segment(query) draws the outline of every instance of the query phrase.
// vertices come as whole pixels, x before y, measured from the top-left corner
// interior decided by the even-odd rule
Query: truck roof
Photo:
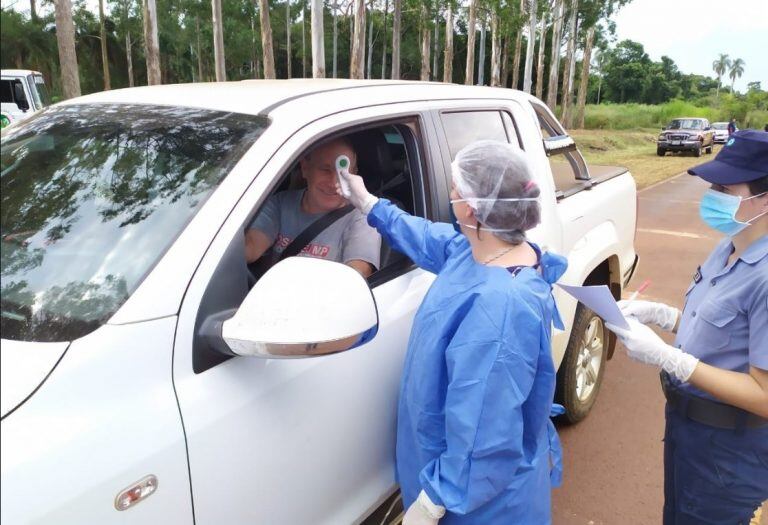
[[[65,101],[61,104],[100,103],[151,104],[181,106],[257,115],[269,114],[272,110],[290,100],[308,96],[349,90],[351,97],[342,97],[351,106],[358,106],[364,89],[378,103],[388,103],[424,100],[469,98],[516,99],[522,100],[530,97],[526,93],[509,89],[472,86],[433,82],[377,80],[320,79],[293,79],[289,80],[249,80],[225,82],[174,84],[129,88],[100,92]],[[338,103],[340,97],[334,97]]]
[[[32,70],[16,69],[0,69],[0,75],[17,76],[25,76],[31,74],[41,75],[41,73],[37,71]]]

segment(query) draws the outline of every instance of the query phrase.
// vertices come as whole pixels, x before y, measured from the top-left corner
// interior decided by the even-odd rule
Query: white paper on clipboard
[[[606,285],[592,286],[575,286],[563,285],[558,283],[557,285],[580,302],[592,310],[607,323],[627,329],[631,329],[620,310],[616,301]]]

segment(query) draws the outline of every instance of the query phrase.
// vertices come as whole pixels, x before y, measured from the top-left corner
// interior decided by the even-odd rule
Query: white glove
[[[630,327],[629,331],[606,322],[606,327],[615,333],[627,349],[627,353],[629,357],[642,363],[658,366],[681,381],[687,382],[699,362],[697,358],[665,343],[653,330],[633,318],[627,318]]]
[[[340,176],[346,180],[350,188],[350,196],[347,197],[350,203],[362,213],[367,215],[372,207],[380,200],[375,196],[369,193],[365,186],[364,182],[361,176],[342,171]],[[336,190],[339,195],[344,196],[340,186],[337,181]]]
[[[630,316],[635,318],[644,324],[655,324],[665,331],[670,332],[673,330],[677,323],[680,313],[678,309],[663,303],[639,300],[628,301],[622,300],[617,303],[625,318]]]
[[[435,504],[430,500],[426,493],[422,490],[417,499],[408,509],[403,518],[402,525],[437,525],[439,520],[445,513],[445,508]]]

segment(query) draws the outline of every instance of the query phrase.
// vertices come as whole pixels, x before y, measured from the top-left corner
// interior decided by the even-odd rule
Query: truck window
[[[466,145],[479,140],[495,140],[503,142],[509,142],[508,135],[500,112],[495,110],[477,111],[445,112],[441,113],[441,119],[450,152],[451,160]],[[517,139],[513,142],[517,144]]]
[[[5,103],[15,103],[13,92],[12,81],[7,79],[2,79],[0,82],[0,102]]]
[[[47,342],[76,340],[103,325],[134,291],[242,155],[267,128],[267,118],[191,108],[130,104],[78,104],[47,109],[5,132],[2,141],[2,160],[0,233],[2,239],[0,325],[4,339]]]

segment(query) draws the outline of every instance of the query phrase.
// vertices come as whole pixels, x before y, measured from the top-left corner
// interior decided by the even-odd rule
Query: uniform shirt
[[[307,246],[303,248],[299,255],[326,259],[338,262],[346,263],[352,260],[361,260],[369,263],[379,269],[381,238],[377,231],[368,225],[365,215],[357,210],[353,210],[330,225],[313,239]],[[302,211],[301,202],[305,190],[295,190],[282,192],[272,195],[250,225],[250,229],[256,229],[268,236],[273,243],[271,247],[278,257],[301,232],[325,213],[309,214]]]
[[[698,269],[686,294],[686,301],[675,343],[677,347],[706,363],[725,370],[747,373],[750,365],[768,371],[768,235],[754,242],[729,266],[727,261],[734,248],[729,237],[720,242],[702,266]],[[711,399],[715,398],[686,383],[681,388],[691,394]]]

